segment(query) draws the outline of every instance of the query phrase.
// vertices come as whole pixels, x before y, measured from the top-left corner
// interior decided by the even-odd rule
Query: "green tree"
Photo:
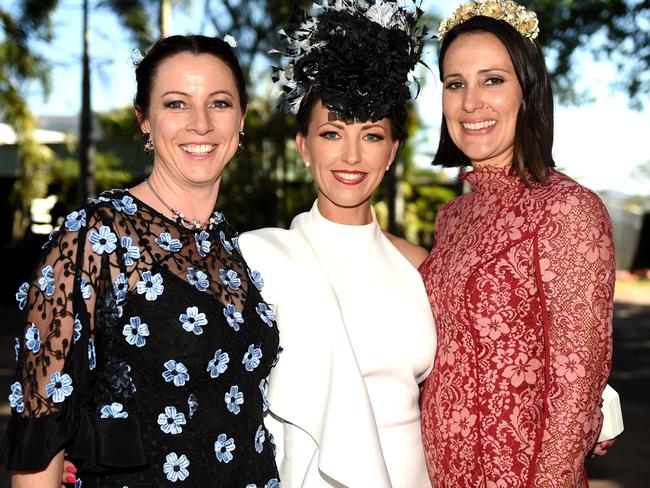
[[[616,87],[628,95],[631,105],[636,108],[640,108],[647,102],[650,91],[650,0],[531,0],[526,3],[528,7],[536,12],[539,18],[540,28],[539,42],[552,56],[551,74],[563,102],[569,102],[581,98],[575,91],[575,84],[582,74],[575,67],[575,53],[582,48],[586,48],[598,59],[608,59],[617,66],[619,77]]]
[[[14,128],[17,138],[19,169],[18,179],[10,197],[15,209],[13,220],[12,238],[18,238],[23,236],[29,224],[29,204],[34,197],[44,196],[49,180],[46,167],[53,156],[50,150],[35,139],[36,119],[27,104],[23,88],[30,80],[35,80],[43,87],[45,92],[49,91],[49,80],[46,62],[29,48],[29,38],[35,31],[35,26],[30,22],[31,17],[29,5],[24,5],[22,10],[11,12],[0,7],[0,24],[1,28],[0,49],[0,115],[4,121]]]

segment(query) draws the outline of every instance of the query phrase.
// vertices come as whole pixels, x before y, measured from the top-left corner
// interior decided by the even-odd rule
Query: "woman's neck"
[[[319,192],[317,203],[318,210],[323,217],[328,220],[335,223],[345,225],[366,225],[372,223],[373,219],[370,198],[357,206],[351,207],[342,207],[337,205],[331,201],[325,196]]]
[[[188,221],[196,220],[207,223],[214,209],[219,191],[219,180],[213,184],[198,185],[187,182],[180,182],[176,179],[154,168],[151,174],[146,181],[136,186],[130,190],[134,195],[165,215],[176,218],[178,215],[170,215],[176,210]]]

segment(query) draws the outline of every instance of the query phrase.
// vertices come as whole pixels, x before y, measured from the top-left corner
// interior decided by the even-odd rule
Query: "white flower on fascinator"
[[[137,66],[144,58],[144,54],[140,49],[136,48],[134,48],[131,52],[131,62],[133,66]]]
[[[223,37],[223,41],[225,42],[233,48],[233,49],[237,47],[237,43],[235,39],[232,35],[227,34]]]

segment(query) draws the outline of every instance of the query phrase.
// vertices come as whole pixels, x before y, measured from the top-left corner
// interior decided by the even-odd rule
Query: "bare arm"
[[[417,269],[428,256],[428,251],[422,247],[411,243],[405,239],[400,238],[386,232],[385,235],[389,240],[412,265]]]
[[[12,488],[61,488],[61,474],[63,469],[64,451],[62,450],[56,454],[49,464],[44,470],[36,472],[14,472],[12,475]]]

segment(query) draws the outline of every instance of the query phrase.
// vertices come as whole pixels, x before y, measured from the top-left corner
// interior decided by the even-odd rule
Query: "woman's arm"
[[[610,219],[604,206],[596,195],[583,189],[579,189],[576,195],[558,195],[556,204],[551,203],[549,217],[539,234],[537,263],[539,279],[545,301],[544,319],[547,348],[547,366],[546,427],[536,465],[532,487],[584,487],[584,460],[594,445],[602,422],[602,415],[600,411],[601,395],[609,374],[611,362],[611,328],[613,293],[615,277],[615,262]]]
[[[49,464],[44,470],[36,472],[22,473],[14,472],[11,479],[12,483],[12,488],[61,488],[62,484],[61,478],[61,474],[63,467],[64,455],[64,451],[62,450],[56,454]]]

